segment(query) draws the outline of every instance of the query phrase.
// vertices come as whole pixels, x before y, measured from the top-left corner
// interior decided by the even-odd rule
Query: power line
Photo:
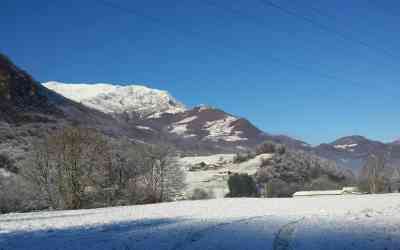
[[[317,75],[322,78],[330,80],[343,81],[354,84],[355,85],[361,86],[365,86],[366,85],[362,82],[357,81],[353,80],[346,80],[332,74],[328,74],[322,73],[319,71],[315,72],[317,71],[311,69],[305,65],[300,64],[292,62],[288,62],[288,61],[270,54],[271,55],[268,55],[269,60],[282,65],[286,65],[301,71],[304,72],[306,71],[313,72],[313,74]],[[243,12],[237,9],[231,7],[229,8],[223,8],[224,10],[229,11],[234,14],[237,15],[243,16]],[[218,4],[211,0],[203,0],[203,2],[215,8],[222,9]],[[257,20],[253,18],[254,20],[259,21]]]
[[[352,80],[346,80],[335,75],[331,74],[327,74],[319,72],[320,71],[316,72],[308,67],[304,65],[290,62],[281,58],[276,57],[272,55],[269,55],[269,60],[282,65],[287,65],[297,69],[297,70],[305,72],[306,71],[312,72],[314,75],[318,75],[321,78],[338,81],[342,81],[363,87],[365,84],[361,82]],[[138,12],[110,2],[105,0],[92,0],[104,5],[117,10],[123,11],[127,13],[130,13],[136,16],[145,18],[153,22],[157,22],[157,23],[161,22],[161,19],[151,17],[151,16],[141,14]],[[237,15],[242,14],[242,12],[236,9],[230,8],[224,8],[224,10],[227,10]],[[215,9],[220,7],[212,1],[207,0],[203,0],[203,2],[207,2],[207,4],[213,6]],[[193,34],[199,34],[194,32],[190,32]]]
[[[396,57],[395,54],[388,50],[381,48],[379,48],[369,44],[369,43],[362,40],[356,39],[355,39],[351,36],[349,36],[345,33],[338,32],[337,30],[331,28],[327,25],[318,22],[308,16],[302,15],[297,12],[290,9],[284,7],[269,0],[259,0],[259,2],[268,7],[271,7],[276,9],[288,15],[292,16],[312,25],[325,32],[332,33],[334,34],[343,40],[351,42],[356,43],[366,48],[371,49],[384,54],[391,57]],[[318,11],[315,9],[314,7],[314,11]]]
[[[325,32],[333,33],[337,36],[344,40],[356,43],[366,48],[385,53],[388,56],[393,57],[395,54],[385,49],[375,47],[364,41],[356,39],[350,36],[348,36],[344,33],[340,33],[326,25],[316,22],[314,19],[307,16],[300,15],[295,11],[290,10],[269,0],[260,0],[260,3],[279,10],[284,13],[300,19],[317,27],[321,30]],[[153,16],[147,15],[142,14],[137,11],[133,9],[124,7],[113,2],[106,0],[93,0],[105,6],[121,11],[143,18],[150,20],[151,22],[155,22],[160,24],[164,23],[162,19]],[[325,15],[315,8],[310,7],[311,10],[320,15]],[[207,2],[209,5],[213,5],[215,7],[219,7],[211,1],[207,0],[203,0],[203,2]],[[240,11],[230,8],[231,12],[238,14]],[[197,35],[198,33],[194,32],[191,30],[185,30],[185,32],[190,32],[193,36],[193,34]]]
[[[289,66],[298,70],[306,74],[311,72],[313,75],[323,79],[332,80],[341,82],[345,82],[352,85],[361,87],[365,88],[365,82],[360,81],[356,80],[350,80],[343,78],[340,77],[334,74],[324,73],[318,70],[315,70],[311,68],[304,64],[297,63],[277,57],[273,55],[269,54],[268,57],[269,60],[284,66]],[[229,11],[234,14],[243,14],[243,12],[242,11],[231,7],[232,8],[223,8],[223,10]],[[203,2],[205,1],[206,2],[211,6],[222,9],[218,4],[211,0],[203,0]],[[372,85],[381,90],[385,88],[381,85],[379,85],[375,83]],[[262,21],[257,19],[253,18],[255,16],[252,16],[253,19],[257,21]]]
[[[334,14],[321,11],[322,10],[318,8],[311,5],[307,5],[307,9],[314,13],[314,14],[322,17],[326,17],[332,20],[338,20],[338,16],[334,15]],[[364,22],[367,20],[363,19],[365,20],[360,20]]]
[[[377,1],[371,0],[367,0],[367,1],[371,6],[378,7],[381,11],[382,12],[386,13],[394,17],[399,18],[400,16],[399,14],[394,11],[388,9],[377,3],[375,2]]]
[[[93,0],[93,1],[103,5],[126,13],[134,15],[134,16],[147,19],[153,22],[162,23],[162,20],[158,18],[152,16],[146,15],[144,15],[133,9],[124,7],[114,2],[109,1],[105,0]]]
[[[128,8],[124,6],[122,6],[114,2],[113,2],[106,0],[91,0],[106,7],[107,7],[120,11],[124,12],[128,14],[131,14],[137,17],[146,19],[151,22],[164,25],[165,21],[161,18],[160,18],[153,16],[144,14],[132,8]],[[184,30],[184,32],[187,32],[193,34],[191,35],[196,35],[199,33],[194,32],[191,30]]]

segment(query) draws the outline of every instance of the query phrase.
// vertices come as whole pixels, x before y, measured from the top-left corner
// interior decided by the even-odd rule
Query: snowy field
[[[211,191],[216,198],[223,198],[229,191],[227,181],[229,177],[228,172],[235,173],[246,173],[253,176],[259,168],[262,162],[262,159],[267,159],[273,156],[270,154],[264,154],[258,155],[254,158],[238,164],[233,164],[234,154],[215,154],[217,155],[186,157],[179,159],[179,162],[183,168],[187,168],[196,164],[203,162],[209,165],[213,165],[218,166],[213,169],[198,171],[186,171],[186,184],[187,184],[185,192],[188,197],[196,187],[207,191]]]
[[[220,199],[204,201],[188,201],[150,205],[87,210],[44,212],[0,215],[0,250],[24,249],[41,250],[67,249],[72,250],[86,249],[101,250],[109,249],[122,250],[145,250],[217,249],[228,250],[241,249],[270,249],[279,250],[300,249],[304,250],[321,249],[327,250],[334,249],[361,249],[400,250],[400,194],[390,194],[388,195],[373,195],[272,199]]]

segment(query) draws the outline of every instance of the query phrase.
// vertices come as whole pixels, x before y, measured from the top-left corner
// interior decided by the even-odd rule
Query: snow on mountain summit
[[[186,110],[185,106],[179,102],[166,91],[154,89],[139,85],[116,85],[103,83],[89,84],[72,84],[52,81],[50,82],[43,83],[44,86],[62,95],[67,98],[103,112],[106,113],[114,113],[118,114],[134,112],[138,114],[143,118],[158,117],[165,113],[173,114],[183,112]]]

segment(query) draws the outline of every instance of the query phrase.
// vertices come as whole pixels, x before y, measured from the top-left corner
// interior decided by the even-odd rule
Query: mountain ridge
[[[158,117],[165,113],[177,113],[185,111],[186,107],[166,91],[150,88],[144,85],[130,84],[91,83],[65,83],[54,81],[42,83],[45,87],[52,90],[65,97],[105,113],[114,114],[119,114],[133,112],[139,115],[139,118]]]

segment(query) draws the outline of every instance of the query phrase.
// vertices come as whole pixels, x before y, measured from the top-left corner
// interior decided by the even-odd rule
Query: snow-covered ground
[[[209,131],[209,135],[205,138],[215,141],[221,140],[233,142],[234,141],[239,141],[248,140],[248,138],[244,138],[240,136],[242,134],[241,131],[234,131],[234,128],[232,124],[238,119],[232,116],[226,116],[226,117],[220,120],[210,121],[205,124],[204,128]]]
[[[151,205],[122,207],[86,210],[44,212],[0,215],[0,249],[5,250],[27,249],[36,250],[49,250],[62,249],[71,250],[86,249],[101,250],[110,249],[121,250],[134,249],[159,250],[168,249],[172,250],[195,249],[272,249],[276,250],[351,249],[380,249],[397,250],[400,246],[400,194],[389,194],[387,195],[355,195],[327,197],[268,199],[247,198],[229,199],[220,199],[204,201],[186,201]]]
[[[232,163],[235,156],[235,154],[214,154],[216,155],[198,156],[194,156],[184,157],[178,160],[183,164],[190,165],[197,164],[203,162],[205,162],[207,164],[221,164],[225,162],[227,162]]]
[[[7,177],[11,176],[11,173],[5,169],[0,168],[0,177],[3,176],[3,177]]]
[[[227,181],[229,177],[228,173],[246,173],[251,175],[255,174],[257,170],[261,165],[262,159],[269,158],[273,155],[269,154],[264,154],[256,156],[255,158],[239,164],[233,164],[234,154],[215,154],[217,155],[204,156],[186,157],[179,159],[180,164],[187,169],[191,166],[204,162],[205,164],[213,166],[213,168],[205,170],[190,171],[186,171],[186,181],[187,185],[185,193],[189,196],[195,188],[199,188],[210,191],[218,198],[222,198],[229,192],[227,184]]]

